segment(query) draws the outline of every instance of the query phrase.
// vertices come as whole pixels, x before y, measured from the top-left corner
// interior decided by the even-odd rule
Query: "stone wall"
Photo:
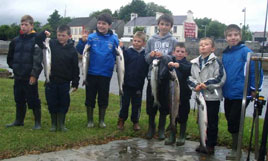
[[[0,40],[0,55],[3,54],[7,54],[8,53],[8,49],[10,41],[4,41]]]

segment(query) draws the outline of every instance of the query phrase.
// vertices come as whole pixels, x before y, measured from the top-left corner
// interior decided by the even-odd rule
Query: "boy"
[[[192,92],[187,83],[187,80],[190,75],[191,69],[191,63],[186,60],[186,55],[187,57],[188,53],[186,50],[184,43],[177,43],[174,49],[173,54],[174,58],[175,58],[174,62],[172,62],[168,63],[169,68],[175,67],[176,71],[180,85],[180,103],[179,107],[178,118],[176,121],[180,123],[180,134],[178,140],[176,144],[177,146],[181,146],[185,144],[185,140],[186,124],[188,119],[188,115],[190,111],[190,100]],[[176,139],[176,133],[174,133],[171,129],[171,132],[168,140],[166,140],[165,144],[168,145],[175,143]]]
[[[220,105],[220,101],[222,98],[222,92],[221,87],[224,83],[226,78],[223,66],[221,62],[218,59],[213,52],[215,51],[214,42],[211,38],[202,38],[199,43],[199,48],[200,56],[192,60],[191,76],[189,78],[188,83],[190,88],[196,92],[202,92],[207,106],[207,116],[208,120],[207,133],[206,147],[199,146],[196,149],[197,152],[212,154],[214,153],[214,148],[217,144],[218,126],[218,114]]]
[[[145,51],[146,57],[145,59],[148,64],[151,64],[149,70],[148,76],[147,97],[146,111],[149,116],[149,123],[148,132],[146,136],[147,139],[152,139],[154,135],[155,131],[155,116],[159,108],[160,113],[159,118],[158,135],[160,140],[163,140],[165,137],[164,132],[165,134],[165,128],[166,116],[169,112],[168,105],[168,97],[167,97],[169,90],[168,91],[169,85],[169,74],[168,70],[167,63],[172,60],[171,55],[175,45],[178,41],[169,33],[173,25],[173,17],[169,15],[165,14],[161,16],[157,20],[159,31],[158,33],[154,35],[148,40]],[[150,82],[151,77],[152,63],[153,59],[160,59],[159,75],[158,92],[159,93],[158,98],[160,105],[159,107],[153,105],[154,103],[154,99],[152,95],[152,90]]]
[[[244,73],[247,72],[244,70],[246,65],[247,55],[248,52],[252,52],[241,40],[241,30],[236,24],[230,24],[225,30],[225,36],[228,46],[223,52],[222,62],[226,71],[227,78],[225,83],[223,87],[223,95],[225,99],[224,102],[225,116],[227,120],[228,124],[228,130],[232,135],[232,150],[230,154],[225,158],[230,159],[235,159],[237,146],[239,128],[240,122],[241,110],[243,95],[245,77]],[[255,66],[255,62],[251,60],[250,67],[249,86],[248,91],[249,91],[248,95],[255,96],[255,72],[254,68]],[[263,74],[261,71],[260,88],[262,83],[263,78]],[[247,104],[250,102],[248,100]]]
[[[82,38],[80,38],[78,44],[77,43],[76,48],[79,54],[82,55],[83,54],[83,50],[85,46],[87,43],[88,31],[85,31],[82,36]]]
[[[140,115],[142,98],[142,93],[144,82],[144,80],[148,73],[148,65],[145,61],[145,52],[144,48],[146,41],[146,37],[145,33],[144,33],[140,31],[136,32],[133,38],[132,45],[134,46],[130,46],[124,53],[125,69],[125,75],[124,80],[123,91],[124,95],[122,97],[122,102],[120,111],[119,116],[118,125],[118,129],[123,130],[124,128],[124,122],[127,120],[128,116],[128,111],[130,102],[131,100],[132,106],[132,111],[131,120],[133,123],[133,130],[138,131],[136,130],[140,130],[140,128],[139,123],[138,125]]]
[[[51,51],[51,69],[50,82],[46,84],[45,89],[45,93],[52,124],[50,131],[55,132],[56,130],[63,131],[67,131],[67,128],[65,128],[65,117],[68,111],[70,103],[70,81],[73,89],[72,90],[73,92],[77,90],[79,83],[79,75],[78,58],[77,53],[72,40],[71,39],[71,31],[69,26],[65,25],[62,25],[57,28],[57,40],[49,40],[49,44]],[[47,32],[44,33],[48,36]]]
[[[115,50],[118,46],[118,38],[110,29],[112,22],[112,18],[108,13],[104,13],[99,15],[97,19],[97,29],[96,33],[90,34],[88,38],[88,45],[90,45],[90,58],[87,78],[86,91],[86,99],[85,104],[87,108],[87,113],[88,123],[87,127],[94,127],[93,118],[93,110],[95,106],[96,95],[98,94],[99,116],[99,127],[103,128],[107,127],[104,122],[105,112],[108,106],[109,92],[110,82],[113,72],[115,62],[116,50]]]
[[[42,58],[42,54],[41,50],[35,49],[35,44],[37,43],[36,39],[36,34],[33,28],[34,19],[30,15],[26,15],[21,18],[20,31],[20,35],[13,39],[10,44],[7,59],[7,63],[12,70],[13,68],[14,78],[14,97],[16,104],[16,118],[14,122],[10,124],[6,125],[6,127],[20,126],[24,126],[24,120],[26,113],[26,102],[29,109],[33,110],[35,121],[35,125],[33,129],[41,129],[41,103],[39,98],[38,89],[38,77],[42,70],[42,64],[41,66]],[[42,47],[41,43],[38,43],[40,47]]]

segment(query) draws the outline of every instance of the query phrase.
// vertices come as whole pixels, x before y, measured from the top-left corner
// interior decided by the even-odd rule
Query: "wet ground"
[[[190,141],[187,141],[185,145],[180,147],[176,146],[170,146],[164,145],[164,141],[159,141],[154,139],[149,141],[144,139],[134,138],[134,139],[115,141],[102,145],[91,145],[86,147],[82,147],[78,149],[74,149],[66,150],[55,152],[46,153],[38,155],[29,155],[10,159],[2,160],[5,161],[222,161],[226,160],[225,157],[230,150],[223,147],[216,147],[214,155],[208,155],[196,153],[195,150],[199,143]],[[245,153],[241,160],[245,160]],[[253,158],[250,159],[253,160]]]

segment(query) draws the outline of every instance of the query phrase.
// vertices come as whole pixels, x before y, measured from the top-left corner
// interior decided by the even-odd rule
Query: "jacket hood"
[[[211,53],[208,57],[207,63],[208,62],[216,58],[215,54],[213,53]],[[195,64],[193,63],[199,64],[199,60],[201,56],[202,55],[199,56],[196,58],[192,60],[191,59],[191,63],[192,63]]]
[[[232,46],[231,49],[228,45],[226,48],[223,52],[224,53],[231,51],[239,50],[240,49],[244,47],[245,47],[245,45],[243,41],[240,41],[236,46]]]
[[[172,37],[171,33],[168,33],[164,36],[163,37],[159,36],[158,32],[157,34],[156,34],[152,36],[154,38],[152,39],[160,40],[164,40],[168,38]]]

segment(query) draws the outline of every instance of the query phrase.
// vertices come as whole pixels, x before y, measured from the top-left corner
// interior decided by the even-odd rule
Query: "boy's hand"
[[[155,56],[159,58],[162,57],[162,53],[161,53],[157,51],[155,51]]]
[[[119,43],[119,47],[123,48],[124,46],[124,44],[121,40]]]
[[[69,92],[70,95],[72,93],[78,90],[76,89],[78,88],[72,87]]]
[[[46,37],[50,37],[51,33],[49,31],[45,30],[45,32],[44,32],[46,36]]]
[[[168,65],[169,68],[176,67],[174,68],[178,68],[179,67],[179,63],[175,62],[176,63],[172,62],[169,62]]]
[[[29,80],[29,84],[32,85],[34,85],[36,82],[36,78],[33,76],[31,76]]]
[[[82,40],[83,42],[87,41],[87,38],[88,36],[85,32],[82,36]]]
[[[197,92],[201,90],[201,84],[200,84],[195,87],[195,91],[197,91]]]
[[[156,51],[152,51],[150,54],[150,57],[154,57],[156,53]]]
[[[255,91],[251,91],[251,94],[252,98],[256,98],[256,94],[257,95]]]
[[[206,89],[208,87],[203,83],[200,84],[201,88],[202,89]]]
[[[169,62],[168,65],[169,68],[172,68],[174,64],[173,62]]]

